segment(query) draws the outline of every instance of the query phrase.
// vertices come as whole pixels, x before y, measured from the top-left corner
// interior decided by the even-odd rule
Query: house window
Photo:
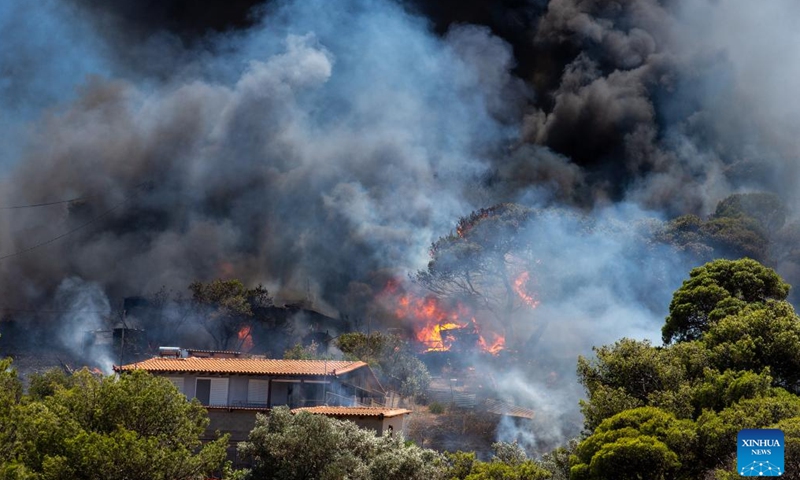
[[[250,405],[267,405],[269,380],[252,379],[248,379],[247,403]]]
[[[196,392],[195,397],[199,400],[201,404],[208,406],[223,406],[227,405],[228,389],[228,378],[198,378],[196,382]]]
[[[196,393],[195,395],[202,405],[209,405],[210,397],[211,379],[197,379],[196,386]]]

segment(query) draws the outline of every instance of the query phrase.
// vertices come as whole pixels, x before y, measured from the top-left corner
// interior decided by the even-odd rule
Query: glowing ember
[[[513,282],[513,289],[524,303],[533,309],[539,305],[539,301],[534,298],[527,290],[527,285],[530,279],[530,275],[527,271],[523,271]]]
[[[244,325],[237,334],[241,351],[248,352],[254,347],[253,342],[251,334],[251,327],[248,325]]]
[[[505,337],[497,335],[499,336],[495,336],[494,340],[490,343],[485,340],[483,336],[480,337],[479,342],[481,349],[494,355],[497,355],[500,351],[504,349],[505,345]]]

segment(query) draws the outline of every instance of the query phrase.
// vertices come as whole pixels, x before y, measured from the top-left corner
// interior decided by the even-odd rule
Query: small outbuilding
[[[347,407],[325,406],[297,408],[290,411],[294,414],[301,412],[307,412],[312,414],[323,415],[341,420],[347,420],[351,421],[362,428],[373,430],[379,435],[386,434],[391,435],[397,432],[405,432],[406,422],[408,417],[412,412],[411,410],[398,408],[370,407]]]

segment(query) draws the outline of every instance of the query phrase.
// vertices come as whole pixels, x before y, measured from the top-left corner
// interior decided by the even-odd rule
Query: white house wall
[[[182,393],[185,394],[185,384],[184,377],[180,376],[171,376],[166,378]]]

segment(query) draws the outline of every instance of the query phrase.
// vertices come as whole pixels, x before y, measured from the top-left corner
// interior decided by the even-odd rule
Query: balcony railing
[[[285,404],[274,403],[270,406],[265,402],[257,402],[235,401],[228,404],[215,404],[206,406],[213,408],[228,408],[267,409],[285,405],[292,409],[296,408],[322,406],[348,406],[367,407],[384,406],[385,404],[383,397],[362,397],[341,395],[333,392],[326,392],[325,400],[319,399],[293,400]]]

